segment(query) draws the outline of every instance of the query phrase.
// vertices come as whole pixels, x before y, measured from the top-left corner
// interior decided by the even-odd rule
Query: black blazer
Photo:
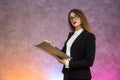
[[[73,79],[90,79],[91,77],[90,67],[93,65],[95,54],[95,38],[94,34],[88,32],[84,30],[80,35],[76,38],[71,47],[71,57],[74,58],[70,60],[69,65],[70,69],[69,67],[69,77]],[[69,32],[68,38],[65,43],[62,50],[65,54],[66,52],[66,44],[70,37],[72,36],[74,32],[70,33]],[[67,74],[68,69],[64,68],[66,67],[64,65],[62,72],[65,74],[63,75]]]

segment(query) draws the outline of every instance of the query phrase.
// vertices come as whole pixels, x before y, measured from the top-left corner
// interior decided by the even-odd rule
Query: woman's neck
[[[77,31],[83,28],[81,26],[77,26],[76,28],[75,26],[75,31]]]

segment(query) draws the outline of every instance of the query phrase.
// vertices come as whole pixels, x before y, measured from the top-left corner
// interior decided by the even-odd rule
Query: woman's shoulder
[[[74,32],[75,31],[70,31],[69,34],[73,34]]]
[[[84,30],[85,34],[86,37],[91,37],[95,38],[95,34],[91,32],[85,31]]]

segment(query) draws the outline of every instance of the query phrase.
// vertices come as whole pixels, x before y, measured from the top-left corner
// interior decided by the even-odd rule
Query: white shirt
[[[71,37],[67,42],[66,46],[67,46],[66,50],[66,54],[69,56],[72,56],[70,55],[71,51],[70,53],[71,47],[76,38],[82,33],[83,29],[81,29],[79,30],[74,32],[74,33]],[[65,64],[65,68],[69,68],[69,61],[71,60],[68,59]]]

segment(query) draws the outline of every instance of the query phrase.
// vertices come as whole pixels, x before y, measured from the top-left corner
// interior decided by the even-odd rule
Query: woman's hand
[[[58,62],[64,65],[65,65],[67,59],[57,59]]]
[[[51,56],[55,57],[58,62],[65,65],[65,64],[67,60],[68,59],[61,59],[54,55]],[[55,45],[53,45],[51,41],[45,40],[43,41],[45,41],[55,47]]]
[[[48,43],[52,46],[55,47],[55,45],[51,43],[53,42],[47,40],[43,40]]]
[[[68,59],[61,59],[54,55],[54,56],[58,62],[65,65],[65,64],[67,60]]]
[[[53,42],[46,40],[45,40],[44,41],[50,44]]]

